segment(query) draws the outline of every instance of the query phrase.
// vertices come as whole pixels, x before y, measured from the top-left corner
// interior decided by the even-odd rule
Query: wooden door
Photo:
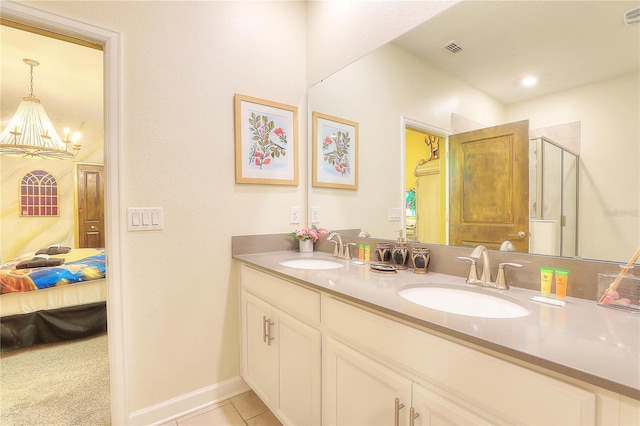
[[[503,241],[510,240],[518,252],[528,252],[529,240],[529,222],[528,199],[529,194],[528,167],[529,123],[525,120],[450,136],[450,245],[475,247],[480,244],[484,245],[489,249],[498,249]]]
[[[76,164],[76,170],[78,217],[78,248],[100,248],[105,247],[104,188],[104,166],[96,164],[79,164]]]

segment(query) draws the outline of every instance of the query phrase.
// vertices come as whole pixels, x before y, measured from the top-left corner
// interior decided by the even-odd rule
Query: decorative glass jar
[[[409,250],[405,242],[397,242],[395,246],[392,251],[392,257],[393,263],[397,269],[407,269],[407,262],[409,255]]]
[[[391,243],[377,243],[376,246],[375,251],[376,261],[383,263],[391,263]]]
[[[428,271],[428,265],[430,260],[430,256],[429,249],[425,247],[416,247],[413,248],[411,257],[413,262],[414,268],[414,273],[421,274],[426,274]]]
[[[634,274],[634,267],[627,268],[627,265],[620,265],[620,271],[617,273],[598,273],[598,296],[597,305],[605,307],[640,313],[640,277]]]

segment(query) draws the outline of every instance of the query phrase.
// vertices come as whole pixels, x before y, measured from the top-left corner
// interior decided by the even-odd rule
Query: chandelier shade
[[[78,141],[78,134],[71,138],[68,130],[65,129],[64,138],[60,137],[53,126],[42,104],[33,94],[33,67],[40,64],[36,61],[29,59],[23,59],[31,69],[31,92],[29,96],[23,98],[10,122],[0,133],[0,154],[34,158],[72,159],[76,157],[80,148]]]

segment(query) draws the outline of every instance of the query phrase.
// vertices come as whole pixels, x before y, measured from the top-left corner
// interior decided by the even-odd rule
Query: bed
[[[33,253],[18,257],[0,266],[0,351],[4,352],[36,344],[81,338],[106,331],[106,273],[105,250],[92,248],[70,249],[66,252],[58,247],[39,250],[39,255]]]

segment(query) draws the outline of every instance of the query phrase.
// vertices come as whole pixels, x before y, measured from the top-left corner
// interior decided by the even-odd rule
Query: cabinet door
[[[320,331],[309,326],[297,319],[278,310],[277,318],[278,330],[276,342],[279,349],[279,384],[280,388],[279,401],[280,413],[286,424],[301,425],[319,425],[321,414],[321,340]]]
[[[278,347],[275,343],[277,328],[275,316],[270,305],[243,290],[242,295],[242,308],[243,322],[242,326],[243,352],[243,378],[262,400],[271,408],[278,407],[278,389]],[[269,340],[270,335],[274,340]]]
[[[323,424],[330,425],[380,425],[389,426],[395,424],[395,403],[396,397],[404,407],[399,410],[399,424],[408,424],[408,416],[411,393],[411,381],[403,376],[377,362],[327,336],[323,341],[322,389],[323,407],[322,416]]]
[[[485,419],[456,402],[452,399],[448,398],[434,389],[430,389],[414,383],[413,388],[412,401],[412,405],[415,411],[418,415],[414,421],[414,426],[430,426],[477,425],[485,425],[494,424]]]

